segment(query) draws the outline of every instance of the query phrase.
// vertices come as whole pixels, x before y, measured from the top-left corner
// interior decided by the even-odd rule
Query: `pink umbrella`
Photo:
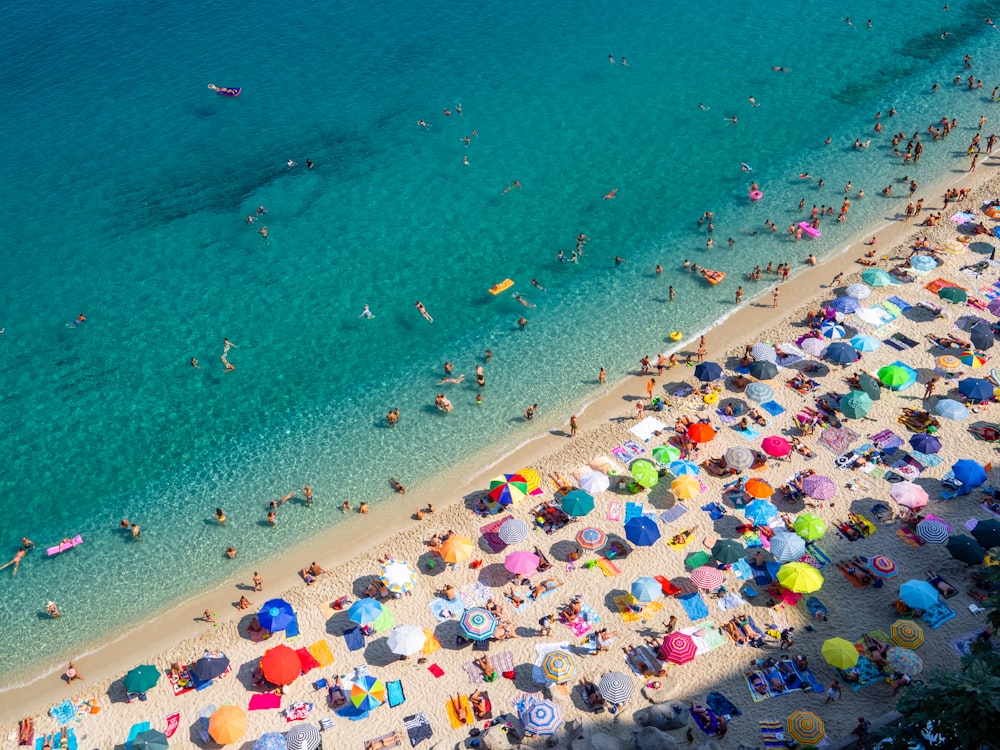
[[[805,494],[814,499],[821,500],[830,500],[836,493],[837,487],[833,480],[825,476],[815,474],[804,478],[802,487]]]
[[[690,635],[680,632],[674,632],[666,636],[661,644],[660,655],[666,660],[678,664],[684,664],[691,661],[695,658],[697,651],[697,646]]]
[[[791,451],[791,446],[787,440],[779,436],[768,436],[762,442],[762,448],[769,456],[776,457],[786,457]]]
[[[693,570],[690,577],[692,582],[696,587],[707,590],[715,589],[721,586],[724,581],[724,576],[723,572],[716,568],[709,566],[702,566]]]
[[[515,551],[507,555],[505,559],[504,566],[509,572],[520,575],[530,575],[537,571],[540,560],[538,556],[533,553],[524,551]]]
[[[901,506],[911,509],[916,509],[921,508],[927,505],[929,499],[925,490],[919,486],[911,482],[902,482],[894,484],[890,490],[890,495],[895,502]]]

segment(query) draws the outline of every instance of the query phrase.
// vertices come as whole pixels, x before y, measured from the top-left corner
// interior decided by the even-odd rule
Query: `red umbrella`
[[[296,651],[285,645],[281,644],[267,651],[261,659],[260,666],[265,678],[271,683],[281,686],[291,683],[300,675],[302,668],[302,663]]]
[[[697,422],[688,426],[687,434],[690,439],[698,443],[706,443],[712,440],[715,435],[715,429],[709,424],[701,422]]]
[[[693,639],[690,635],[679,632],[674,632],[666,636],[663,641],[660,651],[661,655],[665,660],[678,664],[684,664],[691,661],[695,658],[697,651],[697,647]]]
[[[696,587],[707,590],[718,588],[724,583],[724,574],[716,568],[709,566],[701,566],[692,571],[690,578],[692,582]]]
[[[778,436],[770,436],[763,439],[762,444],[762,448],[769,456],[776,457],[783,457],[788,455],[791,451],[791,447],[789,443],[785,438]]]

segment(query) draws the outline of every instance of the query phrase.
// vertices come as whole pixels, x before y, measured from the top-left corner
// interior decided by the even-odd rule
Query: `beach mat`
[[[664,596],[672,596],[682,592],[682,590],[673,584],[670,580],[663,576],[655,576],[654,578],[661,586]]]
[[[784,723],[779,721],[761,721],[759,724],[764,746],[768,750],[786,750],[788,746],[786,742]]]
[[[306,673],[319,667],[319,663],[308,649],[304,647],[302,648],[296,649],[296,653],[299,658],[302,672]]]
[[[597,567],[601,569],[605,577],[611,577],[619,575],[620,571],[614,563],[606,558],[599,558],[596,562]]]
[[[706,703],[709,708],[718,715],[727,716],[730,720],[743,714],[740,709],[721,693],[717,692],[710,692],[706,697]]]
[[[416,747],[421,741],[433,739],[433,732],[430,721],[426,714],[422,712],[411,716],[404,717],[404,725],[412,748]]]
[[[404,703],[406,699],[401,680],[395,680],[386,682],[387,696],[388,703],[390,707],[395,707]]]
[[[954,618],[956,614],[944,601],[939,601],[923,611],[920,615],[920,619],[932,629],[936,629],[946,622]]]
[[[682,502],[677,502],[675,505],[662,512],[659,517],[663,523],[667,524],[677,520],[689,510]]]
[[[326,641],[322,639],[308,646],[308,650],[320,667],[324,667],[328,666],[334,662],[334,658],[329,645]]]
[[[759,405],[772,416],[778,416],[785,412],[785,408],[776,402],[772,400]]]
[[[430,673],[436,678],[442,677],[445,673],[441,667],[435,663],[431,665],[427,668]]]
[[[698,593],[694,592],[677,598],[690,620],[695,622],[709,617],[709,611],[704,601]]]
[[[362,650],[365,646],[365,637],[360,628],[356,626],[344,632],[343,635],[346,645],[349,651],[355,651]]]
[[[269,693],[260,693],[252,696],[249,701],[248,710],[264,710],[280,708],[282,696]]]
[[[480,532],[492,552],[497,553],[502,552],[507,546],[505,542],[499,537],[498,533],[500,526],[510,517],[506,515],[480,528]]]
[[[772,578],[767,569],[766,565],[760,566],[748,561],[748,564],[753,573],[753,577],[756,584],[760,586],[767,586],[772,582]]]
[[[705,565],[711,560],[711,555],[707,552],[703,550],[699,550],[688,557],[685,561],[685,567],[690,570],[692,570]]]
[[[622,517],[622,503],[618,501],[610,501],[605,517],[605,520],[615,522],[621,521]]]

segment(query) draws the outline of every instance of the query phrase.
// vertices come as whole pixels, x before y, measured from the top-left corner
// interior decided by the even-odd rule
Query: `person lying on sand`
[[[468,717],[468,713],[465,707],[460,694],[456,694],[455,698],[450,697],[449,701],[454,714],[462,724],[466,723]]]
[[[764,696],[768,695],[768,691],[767,686],[760,674],[753,671],[743,672],[750,682],[751,687],[760,695]]]
[[[946,597],[950,597],[957,593],[957,590],[952,586],[946,582],[932,569],[928,569],[926,572],[928,577],[928,581],[938,590],[940,594]]]
[[[588,708],[595,710],[602,709],[605,704],[605,700],[600,694],[597,685],[588,680],[583,680],[579,683],[583,694],[583,696]]]
[[[478,667],[479,667],[484,677],[488,681],[492,681],[496,673],[492,665],[488,655],[484,655],[473,660],[473,664]]]
[[[477,688],[473,693],[469,695],[469,700],[477,720],[482,720],[486,718],[490,710],[490,706],[488,698]]]

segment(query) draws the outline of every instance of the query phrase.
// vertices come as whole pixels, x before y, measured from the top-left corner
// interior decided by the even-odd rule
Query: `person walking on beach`
[[[578,419],[576,414],[570,416],[570,437],[572,438],[576,436],[578,431]]]
[[[930,398],[933,394],[937,386],[938,380],[937,378],[933,378],[925,384],[925,388],[923,398],[925,400]]]
[[[778,302],[780,291],[777,287],[772,292],[772,308],[778,308]]]
[[[840,272],[840,273],[836,274],[828,286],[831,287],[835,286],[843,279],[844,273]]]
[[[263,579],[256,570],[254,571],[252,581],[253,581],[254,591],[259,592],[263,590]]]
[[[823,704],[828,704],[832,702],[838,702],[841,698],[841,687],[838,680],[834,680],[826,692],[826,698]]]
[[[655,388],[656,382],[655,378],[650,378],[646,385],[647,397],[651,400],[653,396],[653,392]]]

